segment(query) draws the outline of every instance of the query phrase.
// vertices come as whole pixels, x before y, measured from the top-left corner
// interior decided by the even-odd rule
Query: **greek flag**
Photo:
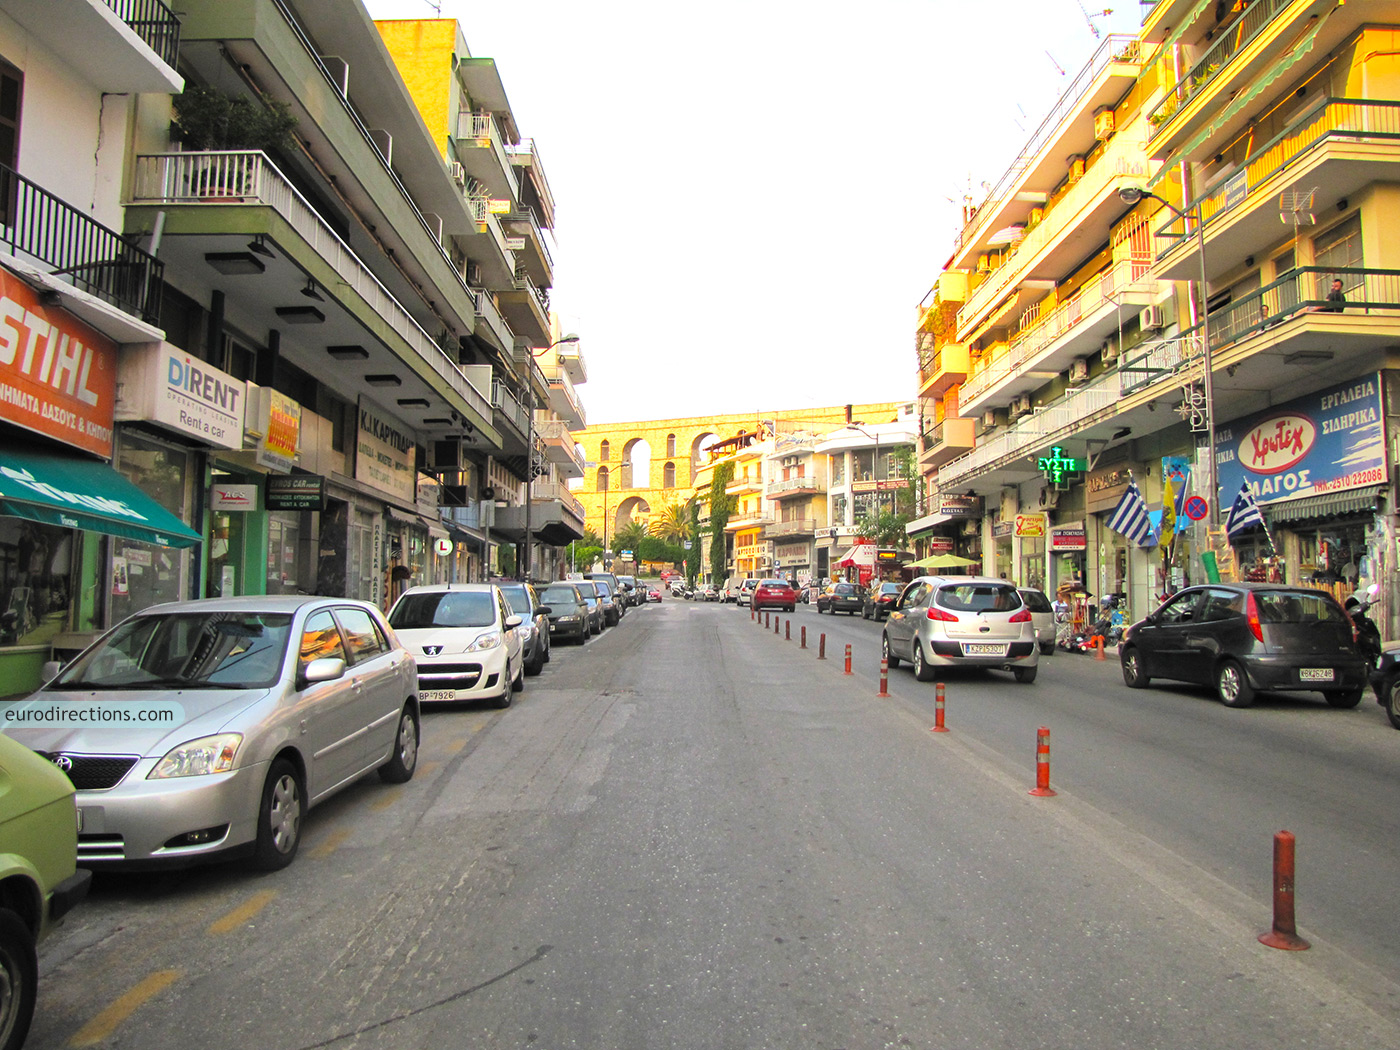
[[[1228,514],[1225,527],[1228,536],[1233,537],[1236,533],[1255,526],[1264,526],[1264,520],[1247,482],[1242,483],[1241,489]]]
[[[1107,523],[1108,528],[1126,537],[1142,548],[1154,544],[1153,529],[1146,504],[1135,481],[1131,480],[1128,487]]]

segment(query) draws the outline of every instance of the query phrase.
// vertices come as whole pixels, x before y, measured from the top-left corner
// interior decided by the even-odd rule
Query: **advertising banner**
[[[415,472],[413,461],[414,438],[408,427],[367,399],[360,398],[355,478],[408,504],[416,503]]]
[[[1047,521],[1046,515],[1042,513],[1028,513],[1015,515],[1015,535],[1022,537],[1044,537],[1046,533]]]
[[[1051,527],[1050,533],[1050,550],[1056,552],[1084,552],[1087,547],[1087,537],[1085,525],[1081,522]]]
[[[116,418],[120,420],[146,420],[219,448],[242,449],[244,431],[247,384],[201,361],[175,346],[161,342],[124,347],[121,360],[122,380],[118,388]]]
[[[0,416],[20,427],[108,459],[112,456],[114,411],[118,369],[118,346],[105,336],[58,308],[43,306],[30,286],[0,267]]]
[[[1259,505],[1384,484],[1387,473],[1380,375],[1373,372],[1346,383],[1252,414],[1218,428],[1216,438],[1218,487],[1228,502],[1246,480]]]

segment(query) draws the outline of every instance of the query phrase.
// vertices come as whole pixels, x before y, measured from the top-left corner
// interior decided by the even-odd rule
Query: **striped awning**
[[[1266,519],[1271,525],[1302,520],[1331,517],[1374,511],[1378,497],[1383,490],[1378,487],[1374,487],[1300,498],[1262,507]]]

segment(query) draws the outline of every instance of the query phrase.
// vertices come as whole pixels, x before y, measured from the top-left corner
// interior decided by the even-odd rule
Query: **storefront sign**
[[[416,503],[415,476],[413,461],[414,438],[408,427],[365,398],[360,398],[359,421],[355,470],[356,479],[410,504]]]
[[[255,459],[258,464],[282,473],[291,473],[299,446],[301,414],[301,405],[293,399],[271,388],[261,388],[259,399],[259,424],[263,437],[259,443]]]
[[[1268,504],[1314,495],[1384,484],[1387,473],[1380,375],[1372,373],[1352,381],[1237,420],[1218,429],[1216,445],[1218,484],[1227,501],[1247,480],[1258,504]]]
[[[445,557],[451,555],[454,549],[454,545],[452,539],[439,537],[434,542],[434,550],[437,555],[441,557]]]
[[[1082,522],[1051,527],[1050,532],[1050,550],[1054,552],[1081,552],[1087,550],[1087,536],[1085,527]]]
[[[939,513],[946,516],[956,518],[977,518],[982,516],[982,497],[969,494],[942,494],[939,498]]]
[[[906,479],[893,478],[877,480],[854,481],[851,486],[851,491],[856,492],[897,491],[905,488],[910,484]]]
[[[119,420],[146,420],[217,448],[242,449],[247,385],[170,344],[159,342],[124,347],[121,356],[121,381],[118,386],[115,417]]]
[[[1039,513],[1019,514],[1015,516],[1015,535],[1022,537],[1044,537],[1046,533],[1047,522],[1046,515]]]
[[[776,558],[782,559],[785,563],[797,562],[805,564],[809,560],[810,554],[810,548],[808,544],[804,543],[792,543],[776,544],[774,553]]]
[[[216,484],[211,487],[210,509],[220,511],[237,511],[242,512],[257,510],[258,485],[249,484]]]
[[[1037,461],[1037,469],[1043,473],[1048,483],[1058,486],[1066,484],[1073,474],[1080,473],[1085,469],[1084,460],[1064,456],[1062,446],[1054,446],[1048,456],[1039,457]]]
[[[1114,508],[1131,480],[1131,474],[1127,465],[1123,464],[1094,471],[1087,476],[1086,492],[1087,509],[1093,512]]]
[[[998,521],[993,525],[992,534],[995,539],[1009,538],[1013,535],[1014,523],[1011,519],[1003,521]]]
[[[954,549],[954,542],[952,538],[946,537],[931,537],[928,541],[928,550],[930,554],[943,554],[952,553]]]
[[[318,475],[279,475],[267,477],[265,481],[265,506],[267,510],[315,511],[325,510],[325,478]]]
[[[110,460],[113,450],[113,428],[119,350],[114,342],[59,308],[43,306],[28,285],[0,267],[0,414],[7,422]]]

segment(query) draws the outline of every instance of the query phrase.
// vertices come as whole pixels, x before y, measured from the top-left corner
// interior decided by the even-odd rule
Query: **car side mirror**
[[[548,605],[542,605],[537,607],[536,613],[548,616],[553,613],[553,608]]]
[[[510,615],[504,622],[504,626],[508,629],[513,629],[518,627],[524,622],[521,616],[517,615]]]
[[[301,674],[301,678],[304,685],[309,685],[336,680],[342,677],[346,670],[346,662],[343,658],[333,657],[325,657],[312,660],[306,666]]]

